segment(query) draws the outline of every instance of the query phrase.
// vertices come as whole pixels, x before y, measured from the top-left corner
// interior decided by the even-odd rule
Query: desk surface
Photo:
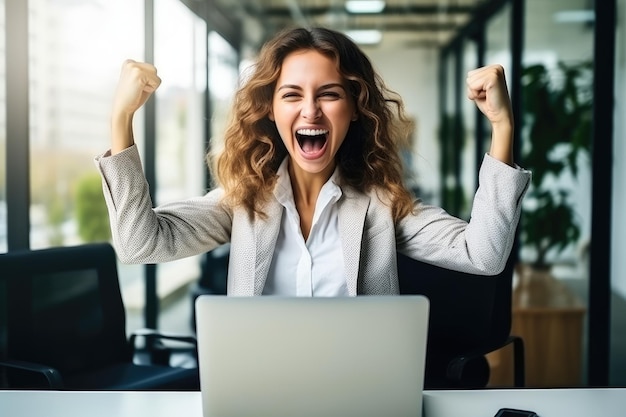
[[[445,391],[426,391],[424,398],[424,417],[493,417],[500,408],[513,408],[530,410],[536,413],[541,417],[564,417],[623,416],[626,412],[626,389],[620,388],[598,389],[589,389],[576,388],[572,389],[537,389],[503,390]]]
[[[540,417],[569,417],[614,416],[624,415],[626,407],[626,389],[618,388],[608,389],[553,389],[450,391],[425,391],[424,396],[424,417],[493,417],[498,409],[503,407],[529,409],[538,413]],[[75,392],[41,391],[0,391],[0,408],[2,416],[19,417],[137,417],[145,416],[158,417],[202,417],[201,397],[199,392]]]

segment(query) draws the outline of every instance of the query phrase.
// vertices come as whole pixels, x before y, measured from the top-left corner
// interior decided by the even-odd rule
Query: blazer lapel
[[[264,287],[271,263],[279,232],[283,213],[283,206],[272,196],[264,208],[267,218],[263,219],[257,219],[254,223],[255,270],[254,273],[254,295],[261,295]]]
[[[342,187],[343,197],[339,202],[339,230],[342,242],[344,261],[345,274],[347,283],[348,292],[350,296],[356,296],[359,276],[361,246],[366,215],[370,202],[370,197],[357,192],[350,187]]]

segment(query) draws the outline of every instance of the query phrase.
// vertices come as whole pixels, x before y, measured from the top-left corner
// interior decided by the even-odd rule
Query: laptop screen
[[[196,302],[200,373],[204,417],[245,416],[301,417],[308,416],[421,416],[421,410],[428,317],[428,300],[421,296],[378,296],[319,298],[200,296]]]

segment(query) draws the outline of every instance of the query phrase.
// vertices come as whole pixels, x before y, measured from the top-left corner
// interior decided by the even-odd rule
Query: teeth
[[[328,133],[328,131],[323,129],[300,129],[296,131],[297,134],[305,136],[315,136],[324,135]]]

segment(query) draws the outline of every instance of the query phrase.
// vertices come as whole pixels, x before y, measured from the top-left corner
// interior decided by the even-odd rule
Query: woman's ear
[[[269,120],[273,122],[275,121],[274,118],[272,110],[270,110],[268,114],[268,116]]]
[[[351,119],[351,121],[357,121],[358,119],[358,113],[355,111]]]

